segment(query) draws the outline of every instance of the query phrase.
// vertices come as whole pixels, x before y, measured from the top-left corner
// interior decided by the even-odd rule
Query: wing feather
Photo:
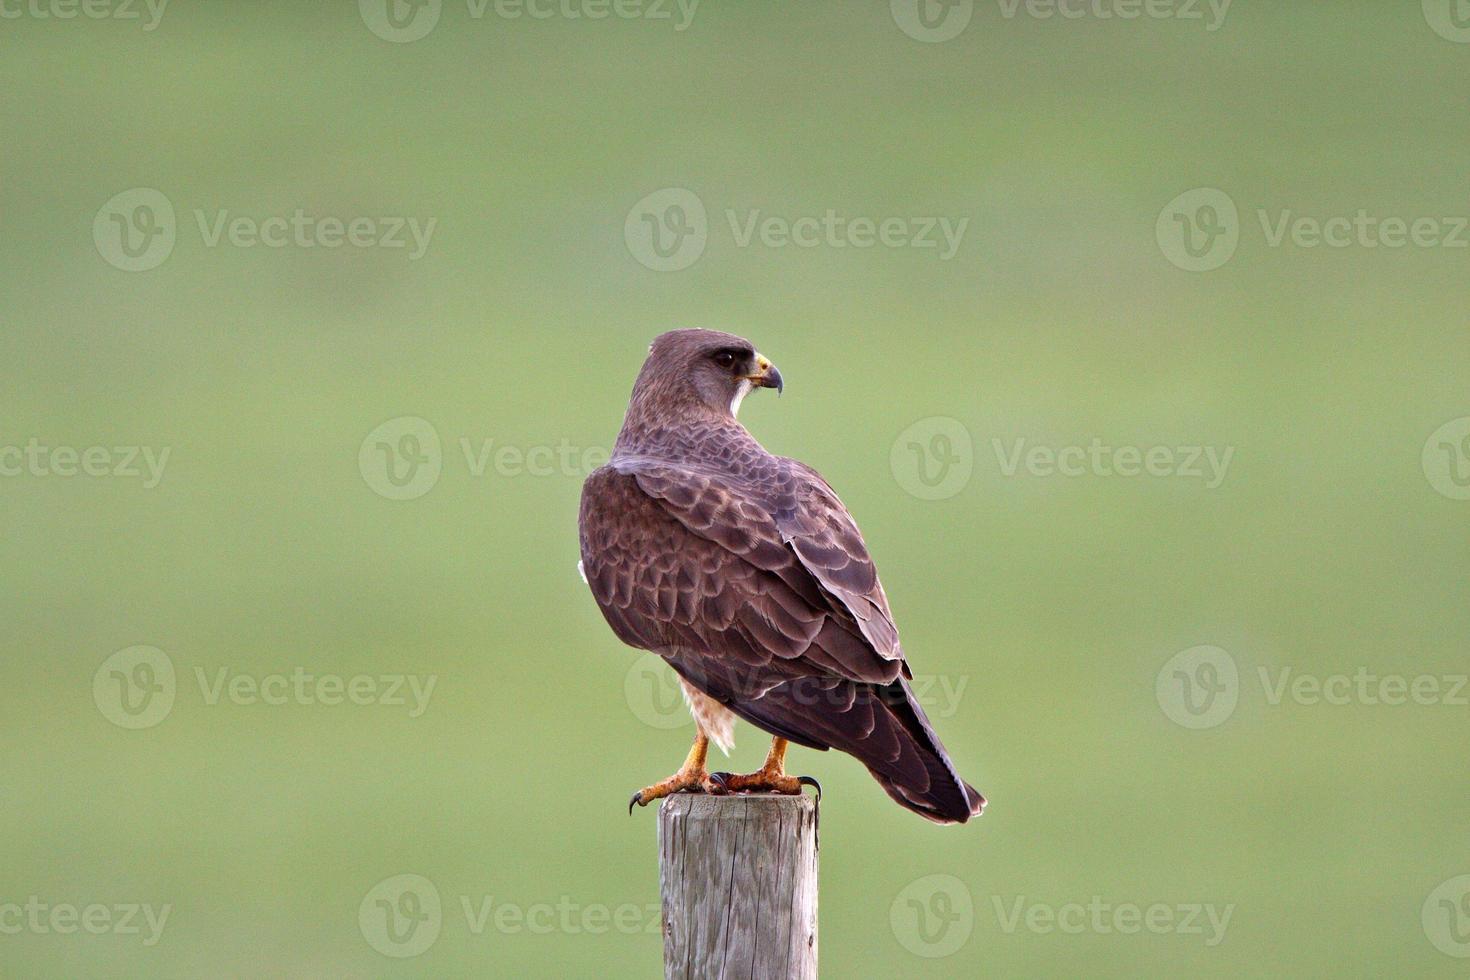
[[[875,566],[853,519],[832,490],[816,472],[792,460],[768,456],[771,472],[759,472],[754,479],[737,482],[722,474],[645,459],[614,463],[614,468],[635,478],[638,486],[692,533],[731,551],[758,568],[773,573],[810,604],[827,610],[839,622],[867,642],[865,655],[846,644],[838,660],[849,669],[843,676],[865,681],[892,680],[902,669],[902,647]]]

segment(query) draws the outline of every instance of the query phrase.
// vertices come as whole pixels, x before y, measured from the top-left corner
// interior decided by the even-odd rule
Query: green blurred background
[[[44,17],[12,0],[0,25],[0,354],[5,362],[0,447],[169,447],[162,480],[23,472],[0,478],[6,683],[0,686],[0,928],[6,903],[171,905],[162,936],[0,931],[0,973],[13,977],[654,976],[662,948],[653,929],[581,928],[580,914],[658,901],[653,811],[623,812],[628,793],[676,768],[692,732],[634,652],[617,644],[577,576],[576,505],[586,462],[610,445],[647,342],[664,329],[699,324],[748,335],[786,374],[787,396],[750,398],[741,418],[769,449],[813,463],[840,490],[876,553],[914,670],[963,691],[931,712],[959,767],[992,804],[978,823],[941,829],[897,808],[851,758],[794,749],[790,767],[823,780],[820,948],[825,976],[1463,975],[1470,944],[1436,915],[1470,867],[1465,705],[1273,702],[1259,675],[1454,675],[1466,672],[1467,503],[1420,465],[1426,439],[1469,411],[1465,249],[1272,246],[1257,215],[1470,215],[1463,86],[1470,59],[1415,3],[1236,4],[1225,18],[1043,18],[980,2],[962,33],[936,44],[882,3],[701,3],[692,18],[513,18],[447,1],[431,31],[405,44],[375,35],[373,3],[184,2],[138,20]],[[741,246],[726,215],[821,216],[969,219],[955,256],[913,247]],[[291,216],[436,220],[426,255],[385,247],[209,246],[195,215]],[[1232,446],[1226,478],[1007,475],[994,446]],[[313,675],[437,677],[429,705],[210,702],[196,675],[261,678],[302,668]],[[1234,906],[1225,936],[1005,928],[1015,903],[1054,910],[1095,898],[1107,904]],[[1213,272],[1183,271],[1155,230],[1171,199],[1215,187],[1239,206],[1238,250]],[[382,881],[405,873],[432,881],[444,905],[437,942],[414,958],[384,956],[358,912]],[[1155,682],[1173,656],[1204,643],[1225,649],[1239,669],[1235,710],[1197,730],[1173,722]],[[638,260],[638,202],[664,188],[687,188],[708,211],[706,248],[688,268],[660,273]],[[137,731],[110,722],[104,660],[138,644],[161,649],[178,674],[171,711]],[[391,500],[359,449],[380,424],[424,418],[440,440],[438,482],[416,499]],[[145,272],[116,265],[109,201],[130,188],[157,189],[176,211],[174,251]],[[900,433],[956,419],[970,476],[931,501],[913,493]],[[461,905],[564,908],[547,928],[473,927]],[[521,452],[570,446],[569,464],[471,466],[486,441]],[[766,740],[742,725],[729,769],[755,768]],[[946,918],[940,941],[904,918],[914,896]]]

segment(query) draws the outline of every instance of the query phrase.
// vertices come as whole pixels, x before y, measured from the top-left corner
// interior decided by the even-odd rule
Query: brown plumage
[[[675,669],[689,694],[702,735],[684,771],[633,799],[640,804],[674,789],[721,790],[703,771],[702,738],[729,739],[719,716],[725,709],[778,738],[764,775],[790,781],[780,771],[781,738],[816,749],[835,748],[858,757],[895,801],[937,822],[963,822],[980,813],[985,800],[959,777],[909,687],[909,670],[876,568],[851,516],[823,477],[801,462],[769,454],[736,419],[740,401],[752,387],[781,387],[781,375],[742,338],[714,331],[680,330],[658,336],[640,373],[611,460],[586,480],[581,502],[580,535],[584,575],[609,625],[624,643],[657,653]]]

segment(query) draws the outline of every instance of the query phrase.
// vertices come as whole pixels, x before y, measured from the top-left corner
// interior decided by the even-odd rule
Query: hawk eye
[[[713,356],[714,361],[720,366],[726,368],[733,367],[736,357],[734,352],[727,350],[723,350],[715,353]]]

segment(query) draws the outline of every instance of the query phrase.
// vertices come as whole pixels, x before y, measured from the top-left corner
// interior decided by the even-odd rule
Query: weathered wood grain
[[[733,977],[761,980],[813,980],[817,975],[817,896],[818,874],[817,803],[809,796],[748,795],[714,796],[679,794],[665,798],[659,810],[658,831],[666,978],[693,980]]]

